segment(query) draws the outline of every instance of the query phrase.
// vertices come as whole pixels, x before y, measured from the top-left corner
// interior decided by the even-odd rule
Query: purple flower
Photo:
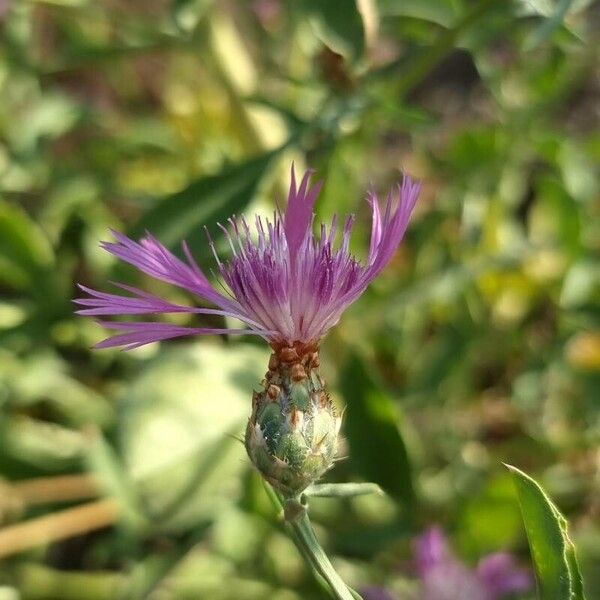
[[[524,591],[530,588],[532,582],[529,572],[516,566],[514,558],[510,554],[506,553],[498,552],[482,558],[477,565],[477,576],[485,585],[488,590],[492,590],[493,594],[493,598],[499,598],[520,591]]]
[[[394,598],[389,591],[384,588],[375,586],[365,586],[360,591],[361,597],[365,600],[394,600]]]
[[[229,261],[221,261],[210,238],[209,243],[217,260],[219,274],[228,289],[224,294],[213,286],[195,262],[185,242],[181,245],[186,261],[176,257],[150,234],[136,242],[114,231],[115,241],[101,244],[104,249],[148,275],[192,293],[203,303],[212,304],[212,308],[191,307],[173,303],[137,288],[115,283],[130,296],[111,294],[80,286],[89,296],[74,301],[83,307],[77,312],[82,315],[105,316],[144,315],[167,313],[192,313],[234,317],[247,325],[248,329],[189,327],[157,322],[99,321],[104,326],[121,332],[99,343],[98,348],[121,346],[128,350],[159,340],[189,335],[224,334],[254,334],[262,337],[275,347],[297,344],[314,346],[339,319],[346,308],[358,298],[388,263],[402,239],[419,192],[419,186],[406,177],[393,195],[389,193],[382,213],[378,197],[370,192],[367,197],[372,211],[371,239],[367,260],[361,264],[348,250],[353,221],[352,215],[345,218],[339,246],[334,243],[339,225],[335,214],[329,227],[321,225],[319,238],[312,233],[313,209],[321,184],[309,187],[310,171],[305,174],[298,188],[293,168],[286,212],[275,211],[272,221],[256,216],[254,234],[245,218],[229,218],[227,227],[219,224],[230,245],[232,256]]]
[[[416,540],[414,547],[417,570],[421,580],[421,600],[499,600],[509,595],[525,591],[531,587],[531,578],[529,572],[518,567],[513,557],[506,553],[498,553],[486,556],[480,560],[475,570],[470,569],[459,561],[448,548],[442,531],[434,526]]]

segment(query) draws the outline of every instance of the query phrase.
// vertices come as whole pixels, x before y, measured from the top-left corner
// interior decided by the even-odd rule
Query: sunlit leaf
[[[82,433],[51,422],[20,415],[16,416],[9,416],[0,421],[0,433],[2,445],[2,450],[14,459],[26,464],[49,471],[74,467],[82,457],[85,447],[85,439]]]
[[[584,600],[583,584],[575,553],[575,548],[569,537],[567,521],[540,486],[530,477],[515,467],[506,465],[513,475],[514,482],[516,487],[536,573],[540,600]]]
[[[173,0],[171,4],[171,11],[173,19],[176,24],[182,31],[187,32],[191,31],[197,26],[199,22],[213,2],[213,0]]]
[[[120,435],[126,466],[151,515],[161,515],[160,521],[183,523],[211,517],[227,497],[233,497],[239,483],[239,475],[249,464],[242,444],[236,439],[242,436],[251,407],[252,388],[258,385],[266,364],[266,352],[244,343],[231,346],[202,342],[161,352],[122,394]]]
[[[577,200],[584,202],[589,201],[598,194],[599,186],[597,174],[595,166],[593,162],[579,145],[570,140],[565,140],[560,147],[558,158],[567,192]]]
[[[383,492],[377,484],[369,483],[340,483],[338,484],[314,484],[308,487],[303,493],[306,497],[317,497],[338,498],[353,497],[372,494],[382,494]]]
[[[355,0],[338,0],[334,2],[322,2],[318,0],[303,0],[318,36],[334,51],[353,60],[359,58],[364,51],[365,39],[365,34],[363,22]]]
[[[9,372],[5,373],[4,365],[0,366],[0,376],[6,374],[12,381],[10,385],[13,393],[13,403],[17,406],[30,407],[43,404],[75,426],[84,426],[92,424],[101,427],[107,426],[113,416],[112,408],[98,392],[82,384],[68,374],[68,365],[55,354],[48,351],[33,353],[18,364],[18,368],[12,368]]]

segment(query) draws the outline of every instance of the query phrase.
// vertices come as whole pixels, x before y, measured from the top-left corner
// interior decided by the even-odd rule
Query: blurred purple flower
[[[422,585],[421,600],[499,600],[513,594],[529,590],[532,582],[529,572],[518,567],[513,557],[506,553],[497,553],[486,556],[480,560],[475,570],[470,569],[459,561],[448,548],[445,537],[439,528],[433,527],[416,540],[414,547],[417,569]]]
[[[11,0],[0,0],[0,21],[2,21],[7,14],[10,9],[11,4]]]
[[[360,591],[361,597],[365,600],[395,600],[393,596],[384,588],[376,586],[369,586],[363,587]]]
[[[185,327],[168,323],[146,322],[100,321],[106,328],[124,331],[99,343],[98,348],[121,346],[128,350],[159,340],[190,335],[225,334],[253,334],[261,336],[274,346],[298,344],[316,345],[329,329],[337,323],[345,309],[361,295],[369,284],[386,266],[402,239],[419,192],[419,186],[406,177],[393,195],[389,193],[382,213],[377,195],[370,193],[366,196],[372,211],[371,244],[365,264],[359,263],[348,250],[354,216],[346,216],[339,246],[334,244],[338,227],[337,215],[333,216],[330,226],[321,225],[319,238],[312,233],[313,209],[321,184],[309,187],[310,171],[305,174],[298,188],[293,167],[286,212],[275,211],[272,221],[256,216],[254,236],[245,218],[228,220],[229,228],[219,224],[230,245],[233,258],[223,263],[217,255],[213,242],[208,238],[222,278],[228,289],[224,294],[212,285],[194,260],[185,242],[181,244],[186,261],[177,258],[150,234],[136,242],[114,231],[115,242],[103,242],[102,247],[110,253],[156,279],[166,282],[192,293],[202,301],[213,304],[216,308],[196,308],[172,303],[137,288],[120,284],[114,284],[132,295],[126,296],[102,292],[80,286],[89,296],[74,301],[84,307],[77,312],[82,315],[114,316],[170,313],[192,313],[235,317],[247,325],[248,329]]]
[[[500,598],[520,591],[524,591],[530,588],[532,582],[531,577],[528,571],[517,567],[514,559],[510,554],[498,552],[487,556],[481,559],[477,566],[477,574],[479,578],[485,585],[488,590],[493,590],[494,595],[493,598]]]
[[[276,22],[280,18],[282,11],[281,1],[277,0],[254,0],[251,4],[252,9],[263,26],[268,28]]]

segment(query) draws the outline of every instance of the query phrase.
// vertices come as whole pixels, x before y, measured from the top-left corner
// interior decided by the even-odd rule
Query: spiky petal
[[[175,256],[150,234],[136,242],[114,231],[115,241],[102,243],[104,249],[148,275],[192,293],[200,302],[210,304],[215,308],[201,308],[174,304],[134,287],[115,284],[132,295],[125,296],[97,291],[81,286],[89,296],[74,301],[83,307],[78,314],[98,316],[114,316],[171,313],[193,313],[233,317],[248,325],[248,330],[184,327],[150,322],[117,322],[107,327],[125,331],[100,343],[99,347],[120,346],[130,349],[155,341],[181,336],[229,333],[233,334],[246,333],[260,335],[272,344],[317,343],[340,318],[345,309],[358,298],[388,263],[402,239],[419,192],[419,186],[406,177],[393,193],[389,192],[383,211],[376,194],[370,193],[367,199],[372,209],[372,226],[368,257],[363,265],[348,251],[354,217],[347,217],[340,233],[341,241],[335,244],[339,220],[335,214],[329,226],[321,225],[319,235],[313,235],[314,205],[321,185],[310,186],[311,171],[307,172],[297,186],[293,166],[286,213],[276,212],[271,220],[256,217],[253,232],[245,218],[229,219],[227,227],[220,225],[229,242],[232,253],[230,261],[221,261],[210,239],[222,280],[229,289],[224,295],[213,286],[194,260],[185,242],[182,247],[185,261]]]

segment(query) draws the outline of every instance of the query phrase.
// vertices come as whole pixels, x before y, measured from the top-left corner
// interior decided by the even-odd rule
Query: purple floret
[[[213,243],[209,241],[215,256],[220,274],[228,289],[224,295],[213,286],[194,260],[184,241],[182,246],[186,261],[179,259],[149,234],[138,242],[114,231],[115,241],[101,244],[105,250],[150,276],[190,292],[202,302],[211,304],[216,308],[198,308],[172,303],[134,287],[114,284],[132,295],[111,294],[80,286],[89,296],[74,301],[82,307],[78,314],[96,316],[117,316],[171,313],[192,313],[233,317],[243,322],[248,329],[186,327],[154,322],[99,322],[106,327],[123,331],[99,343],[97,347],[122,346],[128,350],[159,340],[190,335],[227,334],[256,334],[273,344],[316,343],[337,323],[345,309],[356,300],[388,263],[403,237],[419,193],[419,186],[406,177],[394,194],[388,194],[383,212],[376,194],[370,193],[368,199],[372,212],[371,240],[366,264],[362,264],[349,253],[349,244],[353,221],[352,215],[345,219],[339,246],[334,243],[338,228],[338,220],[335,214],[329,226],[321,225],[319,237],[313,235],[314,206],[321,185],[309,186],[311,171],[304,175],[298,188],[293,167],[286,212],[275,211],[272,220],[256,217],[253,232],[245,218],[228,220],[228,228],[219,224],[229,242],[232,253],[230,261],[220,261]]]

